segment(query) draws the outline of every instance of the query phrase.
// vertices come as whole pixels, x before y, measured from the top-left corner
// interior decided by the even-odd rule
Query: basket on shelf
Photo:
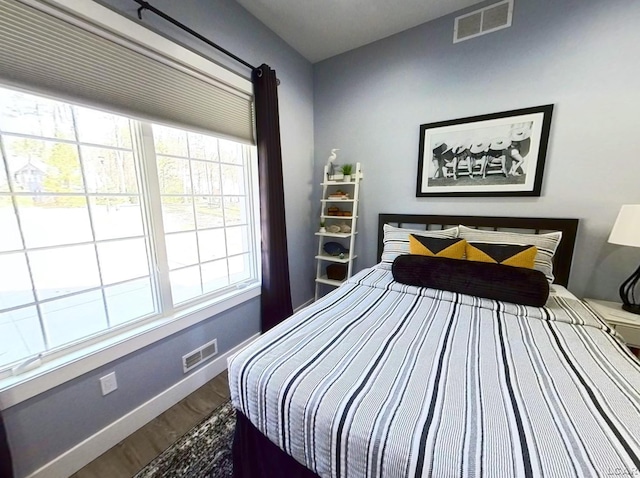
[[[326,267],[327,277],[328,279],[341,281],[345,279],[347,274],[347,266],[343,264],[331,264]]]

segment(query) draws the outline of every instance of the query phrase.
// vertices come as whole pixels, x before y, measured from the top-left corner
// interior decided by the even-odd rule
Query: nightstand
[[[607,323],[615,329],[625,340],[628,346],[636,349],[640,349],[640,315],[624,311],[621,307],[621,303],[594,299],[583,299],[587,303],[603,317]]]

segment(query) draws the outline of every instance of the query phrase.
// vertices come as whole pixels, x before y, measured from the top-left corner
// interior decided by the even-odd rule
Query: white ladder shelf
[[[324,173],[323,177],[320,222],[324,223],[326,228],[333,226],[345,224],[350,227],[350,232],[315,232],[318,237],[318,251],[315,257],[317,263],[315,284],[315,301],[320,297],[321,285],[338,286],[351,277],[353,270],[353,263],[357,256],[355,252],[355,240],[357,233],[358,210],[360,183],[362,179],[361,163],[357,162],[351,176],[351,181],[337,181],[329,180],[328,166],[324,166]],[[332,264],[340,264],[346,266],[346,275],[342,280],[329,279],[325,271],[327,266]],[[324,245],[328,242],[338,242],[348,250],[348,254],[341,255],[331,255],[324,251]],[[348,197],[335,197],[339,191],[345,193]],[[328,208],[340,208],[336,214]]]

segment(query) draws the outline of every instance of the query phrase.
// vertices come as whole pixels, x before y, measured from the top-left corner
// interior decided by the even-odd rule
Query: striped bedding
[[[579,300],[553,295],[545,308],[525,307],[430,289],[407,286],[394,282],[389,270],[377,267],[361,271],[328,296],[307,307],[267,333],[229,360],[229,380],[233,404],[272,442],[321,477],[545,477],[640,476],[640,366],[615,333]]]

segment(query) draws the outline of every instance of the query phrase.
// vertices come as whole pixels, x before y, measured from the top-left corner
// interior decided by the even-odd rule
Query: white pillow
[[[442,230],[419,230],[399,228],[386,224],[382,227],[384,232],[383,239],[383,250],[381,260],[382,264],[391,265],[397,256],[410,253],[409,239],[409,235],[413,234],[425,237],[444,238],[454,238],[458,237],[458,227],[454,227]]]
[[[512,232],[481,230],[459,225],[459,237],[465,239],[470,243],[478,242],[507,244],[528,245],[536,246],[537,250],[533,268],[544,273],[550,284],[554,281],[553,269],[553,262],[552,260],[563,233],[559,231],[550,233],[538,234],[528,234]]]

